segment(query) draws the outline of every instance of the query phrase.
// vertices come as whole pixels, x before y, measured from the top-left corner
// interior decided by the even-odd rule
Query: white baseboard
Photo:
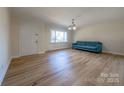
[[[115,52],[109,51],[104,51],[102,52],[109,53],[119,55],[120,55],[124,56],[124,54],[122,53]]]
[[[21,56],[12,56],[11,58],[13,59],[14,58],[19,58]]]
[[[38,54],[43,54],[47,51],[40,51],[42,52],[38,52]]]
[[[1,72],[0,84],[1,86],[2,84],[2,83],[6,74],[7,71],[11,62],[12,58],[11,56],[8,63],[9,64],[4,65],[3,69],[4,67],[3,72],[2,74]]]
[[[24,56],[25,56],[27,55],[24,55],[20,56],[13,56],[11,57],[12,59],[17,58]],[[47,51],[40,51],[42,52],[38,52],[37,54],[43,54]]]
[[[67,49],[72,48],[70,47],[64,47],[60,48],[53,48],[46,51],[49,51],[56,50]]]

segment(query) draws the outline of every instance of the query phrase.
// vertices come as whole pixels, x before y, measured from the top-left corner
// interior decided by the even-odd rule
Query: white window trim
[[[66,32],[67,34],[67,41],[63,42],[56,42],[56,35],[55,38],[55,42],[51,42],[51,38],[50,39],[50,43],[53,44],[64,43],[68,43],[68,32],[64,31],[52,30],[50,31],[55,31],[55,36],[57,31],[60,32]],[[50,37],[51,37],[51,33],[50,32]],[[65,35],[65,34],[64,33],[64,35]]]

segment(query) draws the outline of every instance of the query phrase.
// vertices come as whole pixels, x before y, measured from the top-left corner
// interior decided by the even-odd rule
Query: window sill
[[[50,42],[50,44],[58,44],[65,43],[69,43],[67,42]]]

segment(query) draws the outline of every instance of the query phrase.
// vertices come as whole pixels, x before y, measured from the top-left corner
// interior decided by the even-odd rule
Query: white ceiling
[[[57,8],[58,7],[54,8],[45,8],[39,7],[41,8],[21,8],[17,7],[19,8],[11,8],[12,13],[20,15],[25,15],[36,17],[40,19],[60,25],[65,26],[67,26],[71,24],[71,20],[72,18],[76,18],[76,24],[78,27],[90,24],[98,23],[103,22],[107,22],[115,20],[121,20],[121,22],[124,18],[124,8],[93,8],[89,7],[91,8],[86,7],[78,8],[59,8],[61,7]]]

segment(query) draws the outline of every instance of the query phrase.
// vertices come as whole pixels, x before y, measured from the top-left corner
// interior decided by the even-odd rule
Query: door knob
[[[38,41],[38,40],[36,40],[35,42],[37,45]]]

